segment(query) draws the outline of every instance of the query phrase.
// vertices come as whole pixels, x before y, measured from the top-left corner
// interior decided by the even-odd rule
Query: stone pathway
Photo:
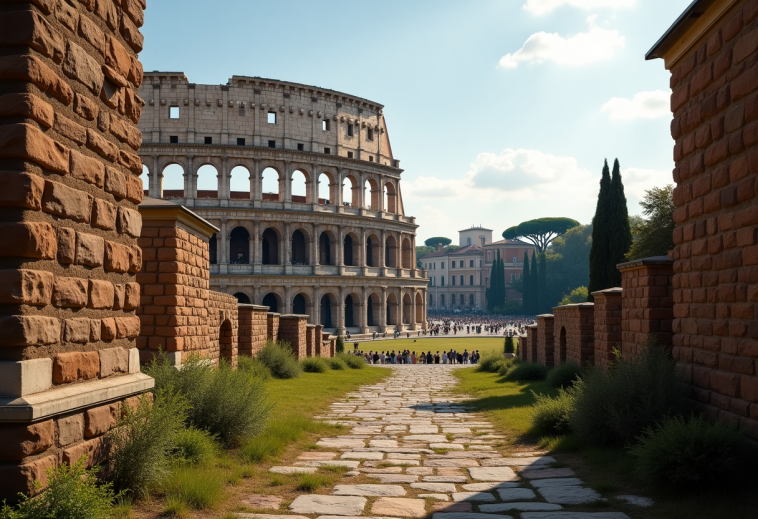
[[[331,405],[331,413],[318,418],[349,427],[349,434],[320,439],[317,443],[324,451],[303,453],[292,467],[271,467],[275,473],[307,473],[325,465],[340,465],[350,469],[330,494],[299,495],[288,507],[289,517],[326,519],[381,518],[486,519],[629,519],[625,513],[611,511],[600,495],[577,478],[571,469],[557,467],[553,458],[536,453],[519,453],[506,458],[495,450],[504,437],[495,433],[493,426],[466,406],[463,398],[452,395],[448,390],[458,382],[451,372],[457,366],[393,366],[393,375],[381,383],[363,387]],[[263,514],[238,514],[242,517],[270,519]]]

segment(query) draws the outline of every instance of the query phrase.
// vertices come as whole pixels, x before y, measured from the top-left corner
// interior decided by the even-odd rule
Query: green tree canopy
[[[436,248],[440,244],[444,246],[448,246],[452,243],[451,239],[444,237],[433,237],[428,239],[424,242],[426,246]]]
[[[560,303],[561,306],[582,303],[586,302],[589,294],[588,290],[586,286],[581,286],[573,290],[568,294],[564,296]]]
[[[642,201],[640,202],[646,219],[630,218],[632,233],[635,239],[626,257],[627,261],[648,257],[665,255],[674,247],[673,238],[674,223],[673,214],[676,207],[673,200],[673,185],[668,185],[662,188],[655,187],[646,191]]]
[[[547,265],[546,286],[547,300],[551,307],[556,306],[561,300],[564,294],[579,286],[587,286],[589,279],[589,259],[592,242],[592,225],[583,225],[571,229],[563,236],[555,239],[546,253]]]
[[[580,225],[578,221],[568,218],[559,217],[555,218],[542,218],[523,222],[517,226],[506,229],[502,234],[503,238],[513,240],[522,238],[527,240],[534,244],[540,253],[545,251],[551,242],[558,237],[564,234],[570,229]]]

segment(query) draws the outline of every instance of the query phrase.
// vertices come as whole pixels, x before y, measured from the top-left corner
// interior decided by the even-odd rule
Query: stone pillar
[[[594,303],[583,303],[562,306],[554,308],[554,364],[573,363],[582,366],[594,366]]]
[[[292,190],[292,177],[293,171],[292,171],[290,162],[286,160],[285,164],[285,168],[283,176],[283,185],[280,184],[280,196],[284,196],[280,199],[285,203],[285,207],[288,207],[292,200],[291,196]]]
[[[401,332],[405,330],[404,317],[404,310],[403,289],[399,287],[398,292],[398,308],[397,312],[398,318],[397,329]]]
[[[320,229],[318,223],[313,223],[313,230],[312,251],[312,259],[311,264],[315,267],[320,265],[319,243],[320,235]]]
[[[159,157],[156,155],[152,156],[153,162],[153,167],[150,172],[148,186],[149,184],[149,188],[148,192],[150,197],[157,198],[161,198],[162,193],[161,184],[162,173],[159,169]]]
[[[292,286],[285,286],[285,304],[284,302],[285,310],[285,314],[291,314],[292,312],[293,301],[292,300]]]
[[[555,362],[554,359],[554,316],[550,314],[537,315],[537,359],[536,361],[548,367],[553,367]]]
[[[311,357],[315,356],[315,326],[311,324],[306,324],[306,356]]]
[[[382,287],[381,290],[380,313],[380,321],[379,326],[382,333],[386,332],[388,327],[387,324],[387,287]]]
[[[622,274],[622,355],[637,356],[643,347],[652,342],[661,347],[672,347],[673,297],[673,261],[663,256],[638,260],[621,264],[618,267]]]
[[[322,356],[323,332],[323,326],[320,324],[316,324],[314,334],[314,356]]]
[[[260,207],[263,198],[262,189],[262,175],[261,158],[254,158],[254,181],[252,198],[254,202],[254,207]],[[257,120],[255,114],[253,114],[253,120]]]
[[[221,228],[220,239],[217,243],[219,247],[217,248],[221,249],[221,259],[220,264],[224,265],[228,263],[229,245],[228,235],[227,230],[227,218],[223,217],[221,219]]]
[[[293,352],[300,361],[307,357],[307,340],[306,336],[307,326],[307,316],[303,315],[281,315],[279,323],[279,333],[280,341],[289,343]]]
[[[337,238],[338,244],[337,243],[336,265],[339,267],[344,267],[344,233],[343,226],[338,226],[338,234]]]
[[[527,344],[526,359],[530,362],[538,362],[538,324],[534,324],[527,327]]]
[[[320,286],[316,285],[314,288],[314,295],[313,312],[312,310],[313,317],[312,322],[316,325],[320,325],[320,315],[321,299]]]
[[[187,207],[193,207],[197,189],[197,178],[194,169],[194,156],[188,155],[187,158],[188,169],[186,173],[186,184],[184,196]]]
[[[262,262],[261,230],[260,221],[256,220],[254,224],[254,274],[259,273]]]
[[[344,287],[340,287],[338,294],[339,301],[338,302],[337,323],[335,335],[344,335],[346,330],[345,323],[345,300],[346,296]]]
[[[267,317],[268,307],[253,305],[248,305],[238,304],[239,324],[239,331],[238,335],[239,347],[239,354],[249,356],[255,357],[265,345],[267,337]]]
[[[369,294],[368,287],[364,285],[362,289],[362,293],[361,316],[361,322],[362,326],[360,331],[363,334],[369,333],[368,316],[368,308]]]
[[[285,235],[281,245],[282,249],[282,257],[283,259],[282,264],[289,266],[291,265],[291,249],[292,237],[291,226],[288,220],[285,224]]]
[[[416,316],[416,298],[417,292],[415,289],[412,291],[411,302],[411,313],[412,313],[410,321],[411,323],[411,330],[418,330]]]
[[[379,184],[378,203],[378,210],[381,214],[385,211],[384,188],[384,177],[379,175],[378,180]]]
[[[267,312],[267,340],[278,341],[279,339],[279,326],[280,318],[281,314],[277,313]]]
[[[594,362],[595,366],[602,369],[607,369],[615,358],[614,350],[621,350],[622,332],[622,288],[612,288],[592,293],[594,300]]]

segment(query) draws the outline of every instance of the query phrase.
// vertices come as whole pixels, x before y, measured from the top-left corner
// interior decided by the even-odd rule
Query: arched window
[[[304,234],[299,230],[295,230],[292,237],[292,264],[297,265],[307,265],[306,254],[306,242]]]
[[[250,240],[250,236],[247,230],[243,227],[235,227],[230,234],[230,251],[229,262],[233,264],[249,264],[250,262],[249,254]]]
[[[275,231],[269,228],[264,231],[262,237],[262,264],[267,265],[279,265],[278,250],[278,237]]]
[[[320,305],[320,319],[321,323],[324,328],[332,328],[332,302],[329,295],[327,294],[321,298]]]
[[[161,185],[161,197],[165,199],[182,198],[185,196],[184,189],[184,169],[179,164],[170,164],[163,169],[163,173]]]
[[[345,305],[344,316],[345,314],[345,327],[354,327],[353,299],[351,295],[347,295],[344,305]]]
[[[230,199],[250,199],[250,173],[248,169],[243,166],[235,166],[230,173]]]
[[[198,169],[197,173],[198,177],[197,192],[197,198],[214,199],[219,197],[219,192],[218,171],[213,165],[205,164]]]
[[[445,296],[446,295],[442,294],[440,296],[440,307],[443,308],[445,307]]]
[[[269,307],[269,312],[276,313],[278,312],[278,301],[276,295],[272,293],[268,293],[262,300],[262,305]]]
[[[250,304],[251,302],[249,297],[245,294],[240,292],[233,295],[236,297],[239,304]]]
[[[280,177],[278,171],[270,167],[263,170],[262,175],[262,199],[265,201],[280,201]]]
[[[371,237],[368,237],[366,241],[366,264],[368,267],[372,267],[376,266],[374,260],[374,245],[372,241]]]
[[[322,265],[333,265],[333,261],[331,251],[331,241],[329,236],[326,232],[322,232],[319,238],[319,253],[320,259],[319,263]]]
[[[297,170],[292,174],[291,187],[292,202],[297,203],[304,203],[308,202],[307,191],[307,178],[304,172]]]
[[[354,266],[353,251],[353,241],[351,235],[346,235],[344,241],[344,264],[347,266]]]
[[[293,314],[303,315],[307,314],[306,307],[306,301],[305,297],[301,294],[297,294],[293,300]]]

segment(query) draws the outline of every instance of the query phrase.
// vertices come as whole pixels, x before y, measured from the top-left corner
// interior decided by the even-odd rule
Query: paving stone
[[[480,503],[487,503],[496,502],[497,500],[494,495],[490,493],[476,492],[458,492],[452,494],[452,499],[455,501],[464,501]]]
[[[572,469],[568,468],[546,468],[544,469],[526,469],[521,472],[521,476],[527,479],[538,479],[555,478],[572,477],[576,475]]]
[[[652,499],[644,497],[632,495],[617,495],[616,498],[629,504],[640,507],[650,507],[654,505],[654,501]]]
[[[510,457],[495,459],[485,459],[481,461],[481,466],[510,466],[527,467],[544,468],[543,466],[557,461],[554,458],[546,456],[542,457]]]
[[[300,514],[309,514],[347,516],[361,516],[367,501],[365,497],[353,496],[308,495],[300,495],[290,504],[289,509],[294,512]]]
[[[409,467],[404,471],[408,474],[417,475],[430,475],[434,473],[434,469],[429,467]]]
[[[356,496],[377,497],[389,497],[402,496],[406,495],[406,491],[402,486],[396,485],[361,484],[357,485],[338,485],[334,487],[333,494],[336,495]]]
[[[241,503],[255,509],[278,509],[283,500],[280,496],[266,495],[258,495],[254,494],[245,497],[241,501]]]
[[[387,467],[383,468],[365,467],[361,467],[360,470],[361,472],[369,474],[398,474],[402,473],[402,467]]]
[[[348,449],[358,448],[365,447],[365,442],[362,440],[352,440],[344,439],[328,438],[318,440],[316,443],[318,446],[327,448]]]
[[[473,467],[477,467],[478,465],[477,461],[472,459],[428,459],[424,460],[424,466],[437,467],[460,467],[464,468]]]
[[[409,429],[410,434],[439,434],[439,427],[435,425],[411,425]]]
[[[410,460],[390,458],[387,458],[384,462],[396,465],[407,466],[419,466],[422,462],[418,460]]]
[[[454,484],[442,483],[425,483],[413,483],[410,485],[412,489],[425,490],[431,492],[445,493],[449,493],[456,492],[456,487]]]
[[[314,461],[325,460],[332,460],[339,454],[335,452],[325,452],[315,451],[313,452],[307,452],[299,455],[297,459],[304,460]]]
[[[514,488],[519,487],[520,483],[508,482],[488,482],[486,483],[475,483],[463,485],[461,488],[467,491],[489,491],[502,488]]]
[[[473,467],[468,469],[472,479],[482,481],[498,481],[502,482],[511,481],[515,481],[519,479],[513,470],[507,467]]]
[[[311,467],[334,466],[338,466],[350,468],[354,469],[360,465],[360,461],[338,460],[330,460],[328,461],[310,461],[296,462],[295,465],[298,466]]]
[[[589,488],[577,486],[566,486],[557,485],[553,486],[546,486],[537,490],[547,502],[552,503],[570,505],[575,505],[592,503],[601,499],[600,494]]]
[[[451,443],[430,443],[429,446],[432,449],[438,449],[459,450],[465,450],[465,446],[461,444]]]
[[[397,440],[375,439],[377,440],[369,440],[369,447],[377,447],[381,448],[385,447],[392,448],[398,447]]]
[[[434,503],[432,506],[432,512],[445,512],[449,513],[454,512],[473,512],[473,507],[472,503],[468,502],[462,502],[446,503],[442,502],[440,503]]]
[[[418,481],[418,476],[414,475],[394,474],[374,474],[367,477],[379,479],[381,483],[413,483]]]
[[[463,470],[459,468],[447,467],[439,467],[435,469],[437,475],[444,476],[458,476],[465,475]]]
[[[525,488],[498,488],[497,493],[501,501],[518,501],[523,500],[536,499],[536,494],[532,490]]]
[[[421,454],[403,453],[391,453],[393,459],[417,460],[421,459]]]
[[[275,515],[269,514],[247,513],[236,513],[237,517],[241,519],[309,519],[308,517],[297,515]],[[342,517],[339,518],[342,519]]]
[[[425,434],[420,434],[418,435],[406,435],[404,438],[405,441],[412,441],[433,442],[447,443],[447,438],[445,435]]]
[[[509,503],[487,504],[479,506],[480,511],[488,513],[495,513],[517,511],[523,512],[532,511],[555,511],[562,510],[561,506],[557,504],[544,503],[540,502],[511,502]]]
[[[372,514],[384,516],[401,517],[422,518],[426,516],[425,506],[426,502],[422,499],[400,498],[389,498],[383,497],[376,500],[373,504],[371,510]]]
[[[341,455],[341,459],[346,459],[369,460],[382,460],[384,457],[384,453],[380,452],[359,452],[349,451],[351,452],[346,452]]]
[[[425,498],[434,499],[440,501],[450,501],[450,496],[446,494],[432,493],[428,493],[430,494],[418,494],[417,498],[422,498],[427,499]]]
[[[437,476],[424,476],[421,481],[428,482],[454,483],[468,483],[468,478],[464,476],[451,476],[439,475]]]
[[[584,483],[578,478],[557,478],[555,479],[548,479],[538,480],[530,483],[534,488],[541,488],[557,486],[578,486]]]
[[[277,466],[269,468],[269,472],[283,474],[303,474],[307,473],[310,474],[315,473],[318,469],[315,467],[299,467]]]

